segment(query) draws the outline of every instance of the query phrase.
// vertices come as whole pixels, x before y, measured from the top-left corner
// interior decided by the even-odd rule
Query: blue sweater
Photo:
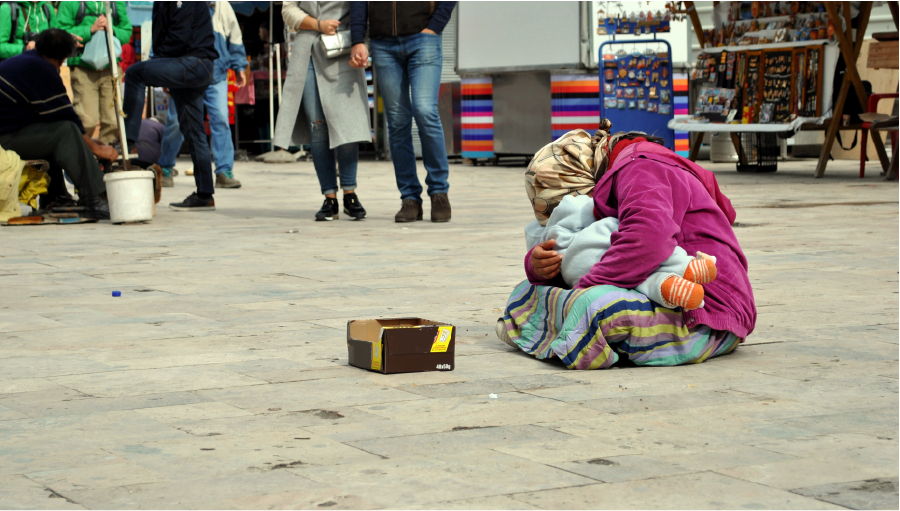
[[[220,57],[214,62],[214,70],[212,83],[218,83],[227,79],[227,71],[231,69],[237,72],[247,69],[248,63],[242,38],[241,30],[231,5],[226,1],[217,1],[215,7],[210,9],[212,18],[213,32],[215,40],[215,47]]]
[[[0,134],[13,133],[32,124],[45,122],[68,121],[74,122],[83,133],[84,128],[67,95],[65,87],[57,69],[34,50],[28,50],[17,56],[4,60],[0,65]]]

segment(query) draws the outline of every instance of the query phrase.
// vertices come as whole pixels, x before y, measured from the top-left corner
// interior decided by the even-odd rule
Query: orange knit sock
[[[664,281],[661,288],[662,295],[664,299],[673,304],[686,310],[691,310],[699,308],[703,304],[704,294],[704,290],[702,285],[694,283],[683,278],[673,275]]]
[[[717,269],[714,258],[698,251],[697,257],[690,262],[684,274],[684,279],[697,284],[706,284],[713,281],[717,276]]]

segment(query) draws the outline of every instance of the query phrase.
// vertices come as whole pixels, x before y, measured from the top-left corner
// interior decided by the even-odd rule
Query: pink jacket
[[[756,319],[755,303],[747,272],[747,261],[731,227],[734,211],[727,199],[720,193],[710,172],[656,144],[641,141],[625,148],[594,189],[595,217],[616,216],[620,222],[619,230],[612,235],[610,248],[588,274],[580,280],[577,287],[582,288],[605,284],[631,289],[643,282],[679,245],[692,255],[699,251],[716,256],[718,272],[717,280],[703,286],[706,293],[704,308],[684,312],[683,316],[688,326],[703,324],[718,330],[726,330],[744,338],[754,330]],[[539,285],[559,285],[559,280],[548,281],[538,278],[530,267],[530,252],[525,259],[526,273],[531,283]]]

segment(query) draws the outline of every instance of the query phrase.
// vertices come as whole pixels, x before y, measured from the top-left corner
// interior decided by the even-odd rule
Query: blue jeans
[[[387,117],[390,146],[398,188],[401,193],[401,199],[412,199],[421,202],[422,187],[416,172],[416,161],[412,138],[411,123],[413,116],[417,124],[422,147],[423,161],[427,173],[426,182],[429,196],[448,192],[449,167],[444,142],[443,129],[438,110],[438,100],[442,63],[442,45],[440,36],[421,33],[410,36],[374,39],[370,42],[373,62]]]
[[[234,146],[229,125],[228,110],[228,84],[226,79],[208,87],[204,95],[204,102],[209,118],[212,143],[212,154],[215,165],[215,173],[220,174],[232,170],[234,165]],[[174,98],[170,98],[164,135],[161,147],[160,166],[170,168],[174,167],[178,151],[182,145],[184,138],[180,131],[176,102]]]
[[[338,146],[335,150],[331,150],[328,128],[318,91],[316,76],[312,59],[310,59],[309,66],[302,96],[301,103],[309,123],[309,127],[311,135],[311,152],[314,165],[323,195],[336,193],[338,189],[336,173],[336,162],[340,169],[340,187],[345,191],[355,190],[357,186],[356,178],[358,163],[358,143],[354,142]]]
[[[125,113],[126,137],[131,147],[138,138],[140,130],[146,87],[151,86],[167,87],[181,110],[180,131],[187,139],[194,167],[194,176],[198,194],[202,196],[211,196],[214,191],[210,153],[203,122],[203,106],[204,94],[212,79],[213,62],[207,59],[199,59],[195,57],[181,57],[177,58],[154,58],[148,61],[138,62],[128,67],[125,76],[125,93],[123,108]]]

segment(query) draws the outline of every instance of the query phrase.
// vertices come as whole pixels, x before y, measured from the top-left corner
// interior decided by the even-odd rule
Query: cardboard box
[[[348,354],[350,365],[386,374],[431,371],[451,371],[454,367],[455,341],[456,329],[451,325],[419,318],[404,318],[386,319],[348,320],[347,333]]]

